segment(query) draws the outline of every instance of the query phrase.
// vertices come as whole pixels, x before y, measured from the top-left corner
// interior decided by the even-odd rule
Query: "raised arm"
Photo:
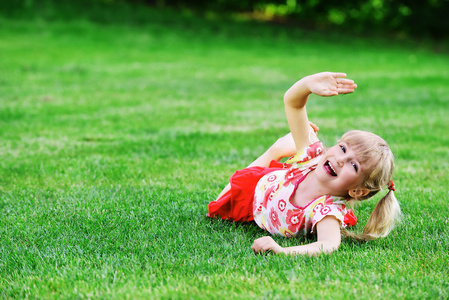
[[[303,78],[294,84],[284,95],[284,102],[287,120],[294,140],[296,145],[296,149],[299,150],[312,143],[318,140],[318,139],[309,125],[306,109],[306,104],[310,94],[314,93],[318,95],[327,97],[342,94],[351,93],[357,87],[352,80],[344,78],[347,74],[341,73],[324,72],[311,75]]]

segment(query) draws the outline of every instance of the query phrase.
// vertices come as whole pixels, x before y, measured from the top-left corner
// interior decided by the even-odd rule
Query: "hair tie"
[[[388,189],[391,191],[395,191],[395,186],[392,179],[391,181],[390,179],[390,182],[388,186]]]

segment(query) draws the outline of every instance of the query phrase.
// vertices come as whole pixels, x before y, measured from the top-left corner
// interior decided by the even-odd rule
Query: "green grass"
[[[410,43],[316,33],[270,25],[204,20],[162,11],[144,10],[140,14],[148,14],[148,22],[94,22],[86,20],[0,20],[0,297],[5,298],[320,298],[448,298],[449,236],[448,232],[449,140],[448,130],[449,56],[436,54]],[[308,74],[326,70],[347,72],[359,85],[356,93],[332,99],[311,98],[308,109],[310,119],[320,126],[321,139],[329,146],[345,131],[356,128],[376,132],[390,142],[396,156],[396,185],[404,216],[401,225],[387,238],[363,244],[345,240],[337,253],[315,257],[254,256],[250,248],[253,240],[266,234],[254,224],[238,224],[205,218],[208,202],[214,199],[234,171],[247,165],[277,138],[288,131],[283,109],[282,95],[296,80]],[[375,203],[375,199],[356,207],[360,231]],[[305,239],[290,240],[275,238],[283,246],[307,243]]]

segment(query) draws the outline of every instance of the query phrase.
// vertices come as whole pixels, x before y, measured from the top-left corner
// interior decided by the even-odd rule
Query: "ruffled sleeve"
[[[327,195],[319,198],[314,201],[311,213],[312,215],[312,223],[311,232],[313,232],[316,224],[324,218],[328,216],[334,216],[340,223],[340,227],[346,227],[345,220],[344,216],[345,216],[347,212],[345,202],[345,200],[339,197],[335,197]]]
[[[304,165],[316,165],[324,151],[324,147],[322,143],[318,141],[306,147],[305,147],[299,151],[293,156],[289,158],[285,163],[290,164],[294,167],[299,168],[306,166]]]

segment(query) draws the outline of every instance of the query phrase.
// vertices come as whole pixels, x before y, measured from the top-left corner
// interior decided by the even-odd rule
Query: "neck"
[[[324,185],[323,187],[317,179],[316,181],[315,173],[314,171],[310,171],[303,181],[299,184],[294,196],[294,204],[302,207],[306,205],[315,199],[321,196],[325,195],[330,194],[330,190],[329,192]]]

